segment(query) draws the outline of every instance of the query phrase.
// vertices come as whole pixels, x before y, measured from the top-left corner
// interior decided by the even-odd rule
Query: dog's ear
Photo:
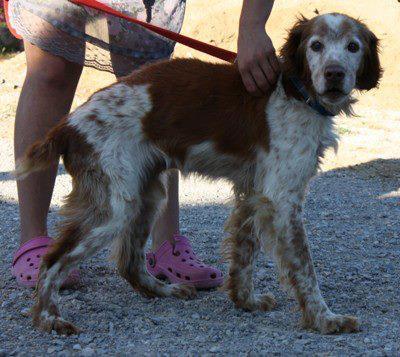
[[[379,41],[375,34],[371,31],[363,24],[361,31],[365,48],[364,55],[359,68],[357,75],[356,88],[360,90],[369,90],[378,86],[380,78],[381,78],[383,71],[380,64],[379,55]]]
[[[300,17],[291,29],[289,30],[288,35],[284,44],[280,50],[280,56],[283,62],[284,70],[288,72],[295,73],[301,76],[305,68],[305,49],[301,46],[304,35],[309,23],[309,20],[302,15]]]

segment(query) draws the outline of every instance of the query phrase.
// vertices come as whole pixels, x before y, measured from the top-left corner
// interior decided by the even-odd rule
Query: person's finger
[[[262,94],[260,93],[255,81],[249,71],[243,71],[241,72],[242,80],[248,92],[253,95],[258,95]]]
[[[270,87],[271,85],[268,78],[264,72],[263,71],[259,64],[255,64],[251,69],[251,73],[255,81],[257,86],[262,93],[266,93]]]
[[[272,54],[268,56],[268,60],[276,75],[279,75],[281,71],[280,66],[280,64],[275,53],[272,53]]]
[[[268,81],[270,85],[271,86],[275,84],[277,79],[277,76],[274,70],[270,64],[267,58],[265,60],[260,63],[260,67],[262,68],[263,72],[268,80]]]

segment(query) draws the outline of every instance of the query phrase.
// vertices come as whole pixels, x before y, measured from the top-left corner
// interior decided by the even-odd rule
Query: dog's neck
[[[335,116],[342,113],[350,116],[355,115],[353,111],[352,106],[357,101],[354,97],[350,96],[346,101],[339,106],[337,105],[330,105],[326,103],[322,103],[319,100],[311,81],[306,78],[303,78],[295,73],[283,69],[282,76],[282,83],[285,93],[288,98],[293,98],[301,102],[305,102],[304,96],[294,84],[291,78],[297,78],[302,84],[311,100],[324,108],[319,111],[321,115],[329,117],[330,116]],[[317,109],[313,108],[313,110],[318,111]],[[325,109],[326,113],[323,113]]]

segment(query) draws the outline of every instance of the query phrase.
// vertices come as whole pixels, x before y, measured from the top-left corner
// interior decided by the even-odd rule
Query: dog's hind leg
[[[274,219],[274,226],[277,236],[275,249],[274,249],[278,267],[281,277],[281,282],[293,291],[298,301],[303,314],[303,323],[304,327],[312,328],[324,333],[354,332],[358,330],[358,323],[356,318],[352,316],[337,315],[330,311],[321,295],[313,265],[308,243],[301,217],[301,202],[285,202],[282,200],[276,204],[277,210]]]
[[[78,222],[74,225],[70,223],[67,227],[62,229],[61,233],[55,244],[44,257],[41,266],[38,283],[36,289],[36,302],[32,310],[33,314],[33,321],[34,325],[47,332],[54,330],[59,334],[65,334],[67,335],[79,333],[79,329],[61,317],[57,304],[58,296],[58,292],[62,283],[66,278],[71,270],[86,258],[92,255],[107,244],[108,241],[112,239],[113,232],[104,226],[98,227],[89,232]]]
[[[124,230],[133,214],[132,203],[127,201],[116,192],[110,192],[100,172],[97,177],[75,180],[73,189],[62,212],[65,217],[55,244],[43,258],[36,293],[36,302],[32,310],[34,325],[41,329],[49,332],[53,330],[60,334],[73,334],[79,331],[75,326],[62,318],[57,305],[58,293],[60,286],[70,271],[86,258],[92,255],[121,234]],[[90,171],[87,175],[96,175]]]
[[[251,197],[249,198],[237,198],[236,206],[226,226],[226,231],[230,234],[223,243],[222,250],[224,255],[230,262],[229,275],[225,282],[224,289],[228,291],[229,295],[236,307],[251,311],[256,310],[269,311],[275,306],[275,300],[271,293],[260,296],[256,296],[254,292],[253,281],[253,271],[257,256],[260,249],[260,242],[254,225],[255,205],[257,205],[257,198]]]
[[[195,288],[188,286],[176,284],[167,284],[159,280],[152,276],[147,272],[144,255],[144,248],[151,230],[152,224],[158,212],[161,203],[165,197],[165,188],[158,177],[149,182],[142,191],[140,207],[137,215],[133,218],[129,227],[118,239],[116,249],[115,255],[119,272],[131,285],[137,291],[144,296],[151,298],[156,296],[161,297],[173,296],[181,298],[191,298],[195,296],[196,292]]]

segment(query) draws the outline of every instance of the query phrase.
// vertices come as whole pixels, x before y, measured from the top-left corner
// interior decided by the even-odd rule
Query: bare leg
[[[152,241],[152,249],[155,250],[166,240],[173,241],[173,234],[179,234],[179,174],[177,170],[172,170],[167,174],[166,181],[167,193],[165,206],[163,208],[155,223],[151,233]]]
[[[231,234],[224,242],[223,252],[230,261],[229,275],[225,283],[225,288],[228,292],[236,307],[248,310],[261,310],[265,311],[270,310],[275,306],[275,300],[271,294],[266,294],[259,297],[254,294],[253,279],[253,271],[257,256],[260,249],[260,241],[256,234],[254,227],[255,210],[256,198],[249,198],[245,199],[237,199],[236,206],[225,229]]]
[[[27,61],[27,75],[21,93],[16,114],[14,144],[15,150],[15,159],[20,158],[31,144],[44,137],[47,132],[64,116],[68,114],[82,70],[81,66],[41,50],[25,41],[25,50]],[[57,160],[50,169],[33,174],[24,180],[17,182],[19,202],[21,229],[21,244],[36,236],[47,235],[47,216],[55,180],[58,164]]]
[[[282,283],[291,289],[294,293],[302,311],[303,315],[303,323],[304,327],[315,329],[323,333],[353,332],[358,330],[357,318],[350,316],[338,315],[331,312],[327,306],[320,292],[308,244],[301,217],[301,202],[279,202],[277,211],[274,220],[274,225],[277,236],[275,253]]]

